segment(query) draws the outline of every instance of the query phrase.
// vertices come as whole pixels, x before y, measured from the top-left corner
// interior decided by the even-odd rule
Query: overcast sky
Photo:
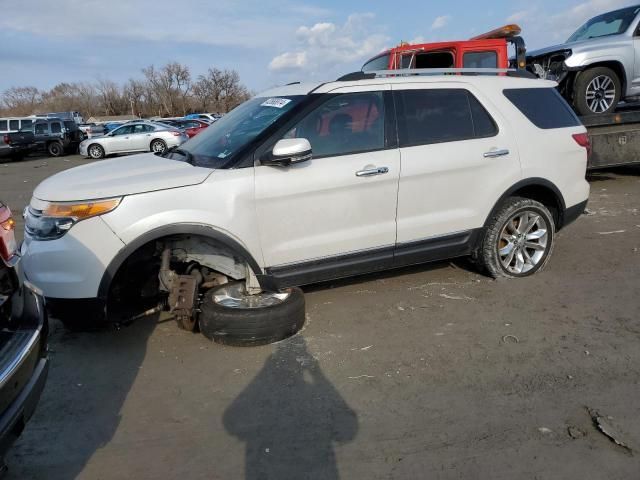
[[[586,19],[605,11],[640,2],[616,0],[467,0],[431,2],[416,0],[374,2],[361,0],[340,1],[284,0],[54,0],[32,0],[28,2],[0,0],[0,92],[9,87],[31,85],[42,88],[49,88],[60,82],[90,81],[102,78],[123,82],[132,77],[141,77],[140,69],[151,64],[160,65],[174,60],[188,65],[195,77],[211,66],[237,69],[244,83],[254,91],[290,81],[334,79],[341,73],[358,70],[366,59],[402,40],[425,40],[464,39],[509,22],[518,22],[523,28],[523,34],[530,49],[562,42]]]

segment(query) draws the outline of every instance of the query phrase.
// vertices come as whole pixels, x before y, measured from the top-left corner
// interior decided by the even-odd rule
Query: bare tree
[[[248,90],[242,84],[236,71],[210,68],[205,75],[201,75],[193,82],[189,67],[176,62],[171,62],[158,68],[152,65],[142,70],[144,79],[131,79],[123,86],[103,77],[92,83],[61,83],[48,90],[39,90],[35,87],[11,87],[0,95],[0,114],[23,115],[60,111],[80,111],[86,119],[97,114],[112,115],[132,114],[142,116],[184,115],[191,111],[213,111],[226,112],[250,97]]]
[[[42,98],[40,91],[35,87],[11,87],[2,94],[2,102],[14,115],[29,115],[33,112],[37,104],[41,102]]]

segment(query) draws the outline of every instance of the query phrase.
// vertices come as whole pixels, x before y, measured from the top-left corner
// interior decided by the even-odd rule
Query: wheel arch
[[[556,223],[556,229],[560,230],[564,224],[566,205],[562,194],[556,185],[547,179],[539,178],[528,178],[520,181],[513,185],[501,195],[486,218],[483,227],[486,227],[490,221],[499,209],[502,203],[509,197],[518,196],[537,201],[549,208],[553,216]]]
[[[218,243],[236,254],[241,258],[245,260],[258,279],[264,289],[272,289],[269,278],[263,274],[263,270],[250,252],[239,242],[224,233],[205,225],[193,224],[169,224],[149,231],[126,244],[111,261],[103,274],[98,291],[98,298],[106,302],[114,278],[127,259],[144,246],[151,242],[167,237],[180,235],[205,237]]]
[[[580,67],[573,80],[573,84],[572,89],[575,89],[575,83],[581,74],[591,69],[599,67],[607,67],[614,71],[618,77],[621,83],[621,100],[626,96],[627,80],[626,71],[622,62],[619,60],[609,59],[611,60],[603,60],[594,62]]]

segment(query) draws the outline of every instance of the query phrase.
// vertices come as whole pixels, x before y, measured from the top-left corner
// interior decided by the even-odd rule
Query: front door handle
[[[500,149],[496,150],[492,150],[484,153],[484,158],[495,158],[508,155],[510,153],[508,149]]]
[[[378,167],[376,168],[366,169],[358,171],[354,174],[358,177],[365,177],[379,175],[388,173],[389,170],[388,167]]]

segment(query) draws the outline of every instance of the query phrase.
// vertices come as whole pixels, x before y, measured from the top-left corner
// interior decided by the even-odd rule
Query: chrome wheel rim
[[[612,105],[614,101],[616,93],[615,85],[611,77],[605,75],[601,75],[594,78],[588,85],[586,91],[586,100],[588,108],[595,113],[601,113],[607,111]]]
[[[549,236],[547,221],[540,215],[531,211],[524,211],[513,215],[505,224],[501,231],[498,242],[498,254],[502,265],[505,270],[514,274],[526,274],[540,264],[546,254]]]
[[[89,153],[92,158],[100,158],[101,154],[101,150],[100,147],[94,145],[89,149]]]
[[[264,292],[259,294],[251,295],[247,294],[245,288],[244,283],[231,283],[217,289],[213,295],[213,301],[217,304],[229,308],[253,309],[262,308],[278,305],[284,302],[291,294],[291,290],[288,289],[280,292]]]
[[[160,152],[164,152],[165,148],[165,145],[161,142],[154,142],[154,143],[152,146],[153,151],[157,153]]]

